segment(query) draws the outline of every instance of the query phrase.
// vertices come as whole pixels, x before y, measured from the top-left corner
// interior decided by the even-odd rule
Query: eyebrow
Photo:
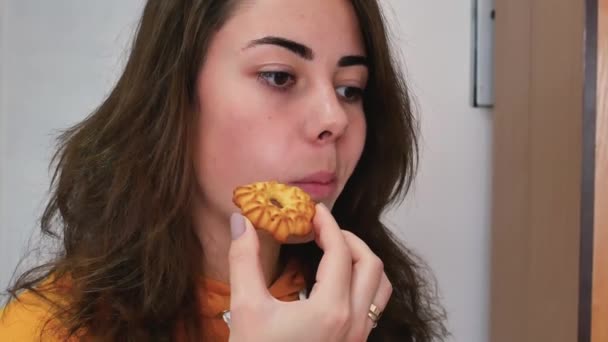
[[[260,45],[275,45],[286,49],[307,60],[314,60],[314,54],[311,48],[305,45],[286,38],[271,36],[267,36],[262,38],[250,41],[244,49],[248,49]],[[351,56],[345,56],[340,59],[338,63],[338,67],[346,67],[358,65],[368,66],[368,61],[365,56],[357,55],[353,55]]]
[[[345,56],[340,59],[338,63],[339,68],[340,67],[346,67],[360,65],[367,67],[369,67],[369,64],[366,56],[354,55],[352,56]]]
[[[275,45],[287,49],[303,58],[307,60],[313,60],[314,56],[312,49],[304,45],[288,39],[284,38],[271,36],[267,36],[262,38],[251,41],[246,47],[246,49],[261,45]]]

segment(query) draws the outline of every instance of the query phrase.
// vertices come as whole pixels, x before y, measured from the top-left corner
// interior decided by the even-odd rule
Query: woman
[[[384,208],[402,197],[412,180],[417,153],[415,126],[406,88],[390,54],[381,13],[375,0],[197,0],[148,0],[126,68],[111,94],[91,116],[62,135],[57,154],[52,196],[40,223],[45,235],[62,239],[57,259],[23,274],[9,290],[15,300],[4,311],[0,339],[51,339],[224,341],[428,341],[445,336],[443,316],[426,286],[419,263],[379,221]],[[302,187],[317,201],[313,235],[281,246],[266,234],[256,232],[231,203],[232,190],[238,185],[272,179]]]

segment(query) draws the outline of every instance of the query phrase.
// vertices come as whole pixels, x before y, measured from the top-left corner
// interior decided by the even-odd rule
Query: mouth
[[[322,200],[327,199],[334,195],[337,189],[337,178],[335,173],[322,171],[310,175],[295,181],[289,182],[289,184],[300,188],[309,194],[312,198],[314,200],[318,202]]]

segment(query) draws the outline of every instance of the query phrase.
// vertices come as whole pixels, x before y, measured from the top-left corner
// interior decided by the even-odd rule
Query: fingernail
[[[232,239],[235,240],[242,236],[245,231],[246,228],[244,218],[241,214],[237,213],[233,213],[230,219],[230,223]]]

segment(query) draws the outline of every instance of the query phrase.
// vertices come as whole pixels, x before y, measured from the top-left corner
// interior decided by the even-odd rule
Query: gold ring
[[[373,324],[373,328],[377,327],[377,323],[380,318],[382,314],[382,312],[376,305],[372,304],[371,303],[368,313],[368,317],[372,320]]]

